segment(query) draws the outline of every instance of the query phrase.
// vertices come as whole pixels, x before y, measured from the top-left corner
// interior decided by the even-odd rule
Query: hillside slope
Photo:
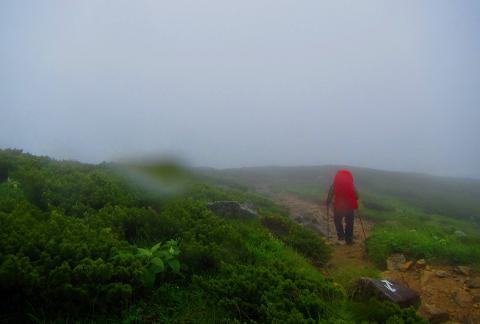
[[[480,284],[480,231],[477,211],[480,205],[474,197],[479,187],[479,180],[456,179],[356,168],[351,168],[360,192],[360,206],[359,213],[362,217],[368,238],[364,241],[359,216],[355,217],[355,246],[349,247],[338,243],[335,237],[332,218],[327,216],[324,202],[326,192],[335,173],[340,167],[327,166],[323,167],[291,167],[253,168],[222,170],[202,170],[203,174],[207,173],[225,184],[236,183],[258,190],[289,210],[291,218],[299,223],[324,235],[329,234],[330,243],[335,250],[327,271],[329,276],[347,288],[361,276],[379,276],[400,281],[417,291],[422,296],[422,304],[419,313],[428,318],[449,318],[457,322],[476,323],[480,318]],[[386,271],[387,262],[391,257],[405,260],[401,271],[390,268]],[[464,269],[477,269],[462,272],[457,269],[459,265]],[[416,266],[416,261],[423,262],[423,266]]]
[[[92,165],[33,156],[16,150],[0,150],[0,322],[50,322],[54,321],[178,323],[253,322],[284,322],[297,323],[328,322],[351,323],[366,319],[379,322],[404,320],[410,323],[421,321],[411,309],[403,310],[392,304],[375,302],[374,312],[356,311],[343,288],[321,272],[330,255],[330,250],[321,237],[288,219],[284,210],[265,198],[234,185],[218,184],[215,179],[198,179],[187,171],[172,165],[160,165],[131,167],[109,164]],[[233,200],[254,205],[258,212],[258,218],[222,217],[208,209],[208,203],[216,200]],[[271,223],[281,225],[281,232],[269,232]]]
[[[305,197],[318,200],[324,197],[337,170],[341,168],[349,168],[355,176],[356,183],[361,191],[380,195],[393,197],[411,205],[419,208],[428,213],[433,213],[471,220],[480,223],[480,180],[442,177],[411,173],[384,171],[357,167],[328,165],[327,166],[291,167],[257,167],[219,170],[211,169],[202,169],[201,173],[217,177],[226,181],[238,182],[248,186],[253,186],[268,183],[273,189],[284,190],[301,194]]]

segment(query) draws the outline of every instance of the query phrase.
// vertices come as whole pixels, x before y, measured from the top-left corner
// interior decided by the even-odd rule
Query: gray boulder
[[[382,300],[386,300],[394,303],[402,307],[414,306],[415,308],[419,307],[421,302],[419,294],[415,291],[396,281],[383,279],[377,279],[362,277],[357,282],[353,297],[357,299],[364,299],[372,297],[375,297]]]
[[[234,201],[216,201],[207,204],[207,207],[216,214],[223,217],[236,217],[253,219],[258,217],[257,213],[244,205],[242,205],[238,202]]]
[[[453,233],[458,237],[466,237],[467,235],[466,233],[460,230],[457,230]]]

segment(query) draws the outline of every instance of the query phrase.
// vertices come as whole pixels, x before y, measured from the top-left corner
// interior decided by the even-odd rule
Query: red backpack
[[[358,203],[356,197],[355,191],[354,180],[353,176],[351,172],[347,170],[339,170],[335,176],[334,181],[334,189],[335,199],[334,206],[335,210],[340,211],[348,211],[358,209]]]

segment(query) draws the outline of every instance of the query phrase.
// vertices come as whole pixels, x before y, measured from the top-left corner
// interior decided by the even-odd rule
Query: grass
[[[369,315],[362,304],[347,299],[348,293],[355,279],[361,276],[378,277],[378,270],[373,266],[346,261],[329,277],[325,276],[323,266],[329,258],[330,250],[321,237],[289,220],[282,209],[269,200],[229,181],[218,183],[214,180],[191,175],[171,165],[125,171],[122,176],[132,183],[128,184],[106,165],[94,166],[63,162],[0,150],[0,182],[0,236],[2,240],[0,255],[0,283],[9,297],[2,299],[2,318],[6,319],[12,313],[19,322],[26,317],[37,322],[55,321],[194,322],[333,322],[386,321],[393,318],[415,318],[414,314],[408,314],[390,305],[376,304],[377,313]],[[422,236],[425,229],[440,241],[450,239],[449,252],[477,261],[477,250],[458,252],[466,245],[477,247],[479,242],[467,223],[436,215],[432,216],[403,204],[373,195],[365,197],[365,213],[379,223],[369,243],[373,255],[384,256],[396,248],[419,254],[427,248],[431,236]],[[179,240],[181,252],[181,273],[155,277],[153,288],[141,283],[140,276],[144,264],[132,254],[140,246],[151,246],[171,239]],[[225,219],[211,212],[206,203],[215,200],[235,200],[257,206],[260,217],[254,220]],[[291,190],[311,199],[321,197],[320,188],[297,181],[292,184]],[[429,225],[418,230],[420,248],[416,253],[401,234],[420,223]],[[467,237],[454,236],[457,229],[464,231]],[[432,256],[441,253],[440,248],[435,247]],[[156,182],[149,178],[148,173],[160,179]]]
[[[259,264],[271,264],[279,260],[281,260],[293,268],[306,278],[318,282],[325,282],[325,277],[321,272],[298,251],[287,245],[262,226],[261,227],[259,221],[253,221],[249,222],[245,222],[241,225],[242,230],[241,232],[246,241],[247,249],[252,253]],[[265,239],[267,237],[270,239]]]
[[[431,261],[449,264],[469,264],[475,266],[480,265],[480,205],[477,198],[480,191],[480,182],[475,180],[446,178],[415,174],[382,171],[358,168],[352,168],[360,193],[361,206],[359,211],[361,215],[375,224],[367,243],[368,254],[378,267],[383,267],[386,259],[391,253],[400,252],[411,258],[425,258]],[[332,166],[323,167],[279,167],[251,168],[220,171],[215,176],[225,177],[232,181],[237,180],[246,186],[256,184],[269,185],[273,191],[293,193],[304,199],[320,203],[325,200],[330,182],[338,167]]]
[[[343,287],[344,291],[347,296],[350,296],[356,282],[360,277],[380,278],[380,272],[376,266],[368,264],[360,264],[353,262],[345,262],[337,265],[339,266],[329,273],[329,277],[342,287]]]
[[[318,185],[304,184],[293,184],[287,185],[278,185],[273,187],[273,190],[277,192],[285,191],[296,195],[304,199],[315,202],[322,203],[326,201],[327,195],[327,188],[322,188]]]
[[[479,267],[480,263],[480,227],[476,221],[471,221],[475,217],[461,218],[426,212],[424,206],[432,206],[435,202],[424,202],[415,206],[413,198],[406,202],[400,198],[369,191],[362,191],[360,214],[375,224],[366,243],[367,251],[370,258],[378,267],[384,268],[386,260],[392,253],[403,253],[408,257],[416,259],[424,258],[432,262],[447,264],[467,264]],[[291,185],[282,184],[274,187],[276,191],[286,191],[295,194],[304,199],[321,202],[325,199],[326,193],[318,186],[295,183]],[[355,278],[357,270],[354,265],[348,265],[348,271],[339,270],[337,280],[348,286],[348,277]],[[364,273],[369,274],[368,269]],[[369,273],[374,275],[375,271]]]
[[[403,253],[407,256],[415,259],[424,258],[434,262],[450,264],[480,264],[480,238],[478,234],[478,227],[475,223],[442,215],[430,214],[392,198],[368,193],[365,199],[363,213],[367,218],[377,223],[366,242],[369,257],[378,265],[383,267],[387,257],[393,253]]]
[[[432,176],[421,174],[383,171],[365,168],[329,165],[328,166],[290,167],[264,167],[223,170],[209,170],[208,173],[218,178],[238,182],[244,185],[250,186],[258,184],[267,184],[276,189],[296,193],[305,198],[315,201],[324,197],[337,170],[345,167],[351,170],[354,175],[362,198],[364,192],[370,192],[380,194],[397,199],[409,205],[414,206],[429,214],[443,214],[456,218],[469,220],[480,224],[480,205],[478,199],[480,195],[480,181],[472,179],[462,179]]]
[[[241,232],[246,241],[247,248],[255,257],[257,266],[273,265],[279,260],[307,280],[323,285],[330,283],[335,287],[343,292],[341,299],[335,290],[322,289],[323,298],[329,299],[333,302],[327,306],[327,314],[337,314],[319,323],[345,323],[376,322],[381,323],[385,322],[392,323],[426,323],[416,315],[414,309],[401,309],[395,305],[375,300],[367,301],[357,301],[350,298],[356,281],[359,277],[366,276],[375,278],[380,276],[378,269],[372,265],[356,264],[346,261],[339,268],[327,276],[323,275],[324,269],[320,269],[307,261],[301,253],[287,245],[266,229],[259,226],[258,220],[245,222],[237,222],[237,228],[242,228]],[[271,238],[266,241],[265,236],[269,236]]]
[[[357,278],[365,276],[375,278],[380,276],[380,271],[389,255],[398,252],[403,253],[409,258],[425,258],[432,262],[451,264],[469,264],[479,268],[480,256],[479,216],[480,206],[472,197],[472,193],[478,190],[479,182],[438,178],[419,175],[378,172],[374,170],[361,170],[362,174],[359,178],[361,201],[360,213],[375,224],[366,243],[368,254],[373,263],[366,263],[359,261],[344,260],[329,272],[329,278],[343,289],[345,296],[350,296]],[[295,194],[304,199],[320,203],[325,200],[329,183],[327,177],[316,174],[321,168],[265,168],[229,170],[220,174],[226,175],[230,181],[239,180],[243,185],[268,186],[275,192],[287,192]],[[360,302],[345,298],[343,305],[338,305],[342,320],[356,322],[384,322],[387,317],[391,323],[422,322],[419,318],[413,319],[414,309],[400,311],[395,305],[381,304],[374,300]],[[259,255],[265,252],[265,246],[256,243],[251,247],[258,250]],[[468,190],[463,198],[462,194],[463,189]],[[319,274],[314,271],[314,276]]]
[[[455,264],[480,264],[480,242],[466,242],[462,238],[446,235],[438,235],[438,228],[426,226],[416,229],[409,229],[404,227],[386,224],[376,227],[367,240],[366,244],[369,256],[374,262],[380,266],[384,266],[386,258],[393,253],[403,253],[407,256],[416,259],[423,258],[442,263]]]
[[[203,288],[193,285],[184,286],[173,284],[167,284],[160,287],[149,300],[143,303],[139,303],[128,309],[122,317],[127,322],[141,322],[149,319],[153,321],[179,323],[192,322],[205,323],[220,322],[228,318],[229,314],[225,312],[214,303],[211,297],[206,294]],[[228,221],[239,233],[243,237],[245,246],[255,262],[255,266],[270,268],[280,262],[306,280],[322,285],[332,281],[328,279],[299,252],[288,246],[272,234],[257,220],[250,220],[232,219]],[[332,308],[331,312],[345,317],[349,316],[346,311]],[[344,299],[340,298],[338,306],[343,303]],[[202,278],[198,280],[207,280],[207,278]],[[337,298],[339,296],[331,296]]]

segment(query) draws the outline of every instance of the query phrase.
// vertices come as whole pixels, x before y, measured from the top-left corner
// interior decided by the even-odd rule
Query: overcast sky
[[[137,155],[175,154],[195,165],[230,167],[261,165],[295,165],[337,163],[386,169],[415,171],[446,175],[480,177],[480,1],[338,1],[228,0],[156,1],[39,1],[1,0],[0,5],[0,148],[15,147],[36,154],[92,162]]]

